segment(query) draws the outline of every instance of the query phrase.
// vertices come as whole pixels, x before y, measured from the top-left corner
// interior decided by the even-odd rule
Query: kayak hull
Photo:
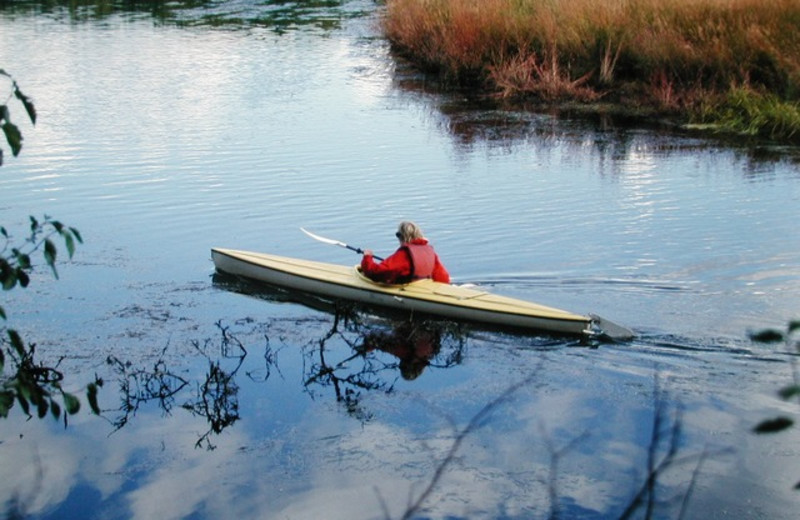
[[[593,334],[593,318],[523,300],[493,294],[476,288],[445,284],[428,280],[422,280],[402,285],[390,285],[373,282],[361,274],[356,267],[325,263],[260,253],[219,248],[212,248],[212,259],[218,271],[292,290],[329,298],[356,302],[369,305],[500,327],[582,336]]]

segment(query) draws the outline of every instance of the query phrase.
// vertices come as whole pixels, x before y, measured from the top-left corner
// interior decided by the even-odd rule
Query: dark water
[[[100,394],[103,419],[83,411],[64,423],[26,419],[17,406],[0,425],[0,499],[7,509],[42,518],[398,518],[425,489],[455,441],[481,409],[517,383],[525,383],[500,402],[465,437],[418,518],[545,518],[555,510],[565,518],[619,518],[656,468],[655,518],[695,518],[796,518],[800,473],[797,428],[768,437],[750,433],[755,423],[779,414],[797,417],[797,403],[780,401],[775,391],[791,382],[795,358],[785,344],[767,346],[747,341],[748,329],[783,327],[800,313],[799,150],[715,140],[615,121],[500,110],[443,92],[393,58],[375,28],[375,2],[213,2],[194,9],[167,8],[106,15],[87,8],[31,14],[0,10],[0,64],[35,101],[40,120],[33,129],[13,102],[9,106],[25,137],[23,152],[0,168],[0,223],[23,236],[28,214],[50,214],[81,230],[86,242],[55,280],[42,268],[28,289],[2,294],[9,324],[37,344],[37,354],[66,373],[65,387],[77,393],[97,375],[106,381]],[[409,218],[421,224],[458,282],[479,283],[491,290],[579,312],[594,312],[635,329],[640,336],[630,344],[587,346],[549,337],[518,337],[446,324],[417,332],[433,345],[431,362],[416,379],[403,379],[398,348],[382,341],[396,331],[387,319],[285,302],[283,296],[214,277],[208,249],[216,245],[343,263],[358,261],[354,254],[310,241],[299,226],[381,252],[391,251],[397,221]],[[634,517],[646,515],[646,499]],[[668,459],[671,440],[678,455]]]

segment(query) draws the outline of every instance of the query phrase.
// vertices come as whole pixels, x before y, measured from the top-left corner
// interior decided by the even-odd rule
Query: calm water
[[[780,401],[775,392],[792,381],[794,358],[786,348],[748,342],[747,330],[785,324],[800,315],[800,150],[753,147],[616,123],[509,111],[470,104],[459,94],[443,94],[395,60],[375,29],[375,2],[300,3],[214,2],[214,9],[178,11],[154,22],[149,12],[95,17],[88,11],[31,15],[0,11],[0,64],[35,101],[40,121],[33,129],[17,104],[9,105],[25,137],[23,153],[0,168],[0,223],[22,237],[28,214],[49,214],[81,230],[85,240],[72,263],[61,264],[58,282],[41,269],[28,289],[3,294],[9,325],[23,332],[45,362],[59,363],[73,392],[100,375],[102,419],[83,411],[68,422],[26,420],[18,408],[0,424],[0,502],[36,518],[398,518],[427,485],[458,435],[478,412],[515,383],[525,382],[467,435],[418,518],[545,518],[555,511],[567,518],[619,518],[645,483],[650,452],[663,461],[669,450],[669,426],[679,423],[678,458],[658,473],[653,518],[677,518],[688,491],[686,518],[795,518],[800,499],[799,428],[765,438],[749,432],[757,422],[782,413],[797,417],[797,404]],[[478,283],[492,290],[583,313],[594,312],[637,330],[636,342],[588,348],[546,337],[518,337],[446,325],[430,365],[413,381],[401,378],[396,355],[376,349],[359,356],[362,346],[393,330],[389,321],[370,316],[337,321],[332,313],[213,276],[210,247],[249,249],[340,263],[357,262],[353,253],[308,240],[299,226],[380,252],[391,252],[399,219],[419,221],[458,283]],[[652,442],[654,415],[662,418],[662,436]],[[241,29],[219,20],[250,19]],[[207,27],[209,11],[223,27]]]

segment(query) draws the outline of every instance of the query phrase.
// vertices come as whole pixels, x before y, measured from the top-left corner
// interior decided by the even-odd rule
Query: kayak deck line
[[[445,284],[426,279],[400,285],[392,285],[372,281],[361,273],[357,266],[347,266],[261,253],[212,247],[212,259],[217,270],[285,288],[332,298],[428,314],[441,317],[530,330],[538,330],[585,336],[596,334],[593,328],[598,322],[598,317],[580,315],[528,301],[495,294],[472,287]]]

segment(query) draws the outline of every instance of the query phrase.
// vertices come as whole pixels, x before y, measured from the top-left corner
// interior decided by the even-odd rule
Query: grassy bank
[[[425,70],[439,73],[448,82],[477,85],[501,97],[533,99],[543,102],[613,103],[634,110],[668,114],[687,122],[737,132],[800,143],[800,0],[573,0],[388,0],[382,27],[395,48]]]

